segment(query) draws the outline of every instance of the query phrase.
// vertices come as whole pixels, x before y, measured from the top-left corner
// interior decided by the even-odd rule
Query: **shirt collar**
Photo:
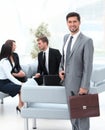
[[[49,47],[44,51],[42,52],[48,53],[49,51]]]
[[[77,33],[73,35],[73,39],[78,37],[80,33],[80,31],[77,32]],[[71,35],[71,34],[70,33],[70,35]]]

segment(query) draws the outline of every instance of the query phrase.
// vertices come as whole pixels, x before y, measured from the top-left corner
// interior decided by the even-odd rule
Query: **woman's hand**
[[[25,76],[25,73],[21,70],[17,73],[13,73],[11,74],[15,77],[20,77],[20,78]]]

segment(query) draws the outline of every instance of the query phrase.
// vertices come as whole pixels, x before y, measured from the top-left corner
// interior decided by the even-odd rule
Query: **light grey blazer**
[[[80,87],[86,88],[89,89],[90,85],[90,81],[92,69],[93,63],[93,51],[94,53],[93,43],[92,39],[87,37],[81,33],[80,33],[74,45],[70,54],[70,58],[69,62],[65,65],[65,75],[64,84],[66,88],[66,93],[67,97],[70,96],[71,96],[71,91],[73,91],[76,95],[78,92]],[[69,35],[70,34],[68,34],[64,36],[64,42],[63,49]],[[63,57],[65,56],[62,56],[61,62],[61,66],[60,71],[61,69],[61,67],[62,69],[64,64],[63,61]]]

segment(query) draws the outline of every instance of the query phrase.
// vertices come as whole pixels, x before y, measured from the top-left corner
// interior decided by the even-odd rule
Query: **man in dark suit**
[[[57,49],[49,48],[48,43],[49,43],[48,38],[44,36],[45,37],[41,37],[37,39],[39,49],[42,51],[38,53],[38,65],[37,72],[34,77],[34,78],[37,82],[39,85],[43,84],[43,75],[57,75],[59,72],[59,67],[61,59],[61,54],[59,50]]]

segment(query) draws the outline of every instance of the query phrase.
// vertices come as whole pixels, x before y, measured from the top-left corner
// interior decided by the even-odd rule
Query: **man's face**
[[[46,48],[46,42],[44,42],[41,40],[39,40],[38,43],[38,48],[42,51],[44,51]]]
[[[67,21],[67,24],[69,29],[72,34],[74,34],[78,32],[79,31],[80,21],[78,20],[76,16],[72,17],[69,17]]]

